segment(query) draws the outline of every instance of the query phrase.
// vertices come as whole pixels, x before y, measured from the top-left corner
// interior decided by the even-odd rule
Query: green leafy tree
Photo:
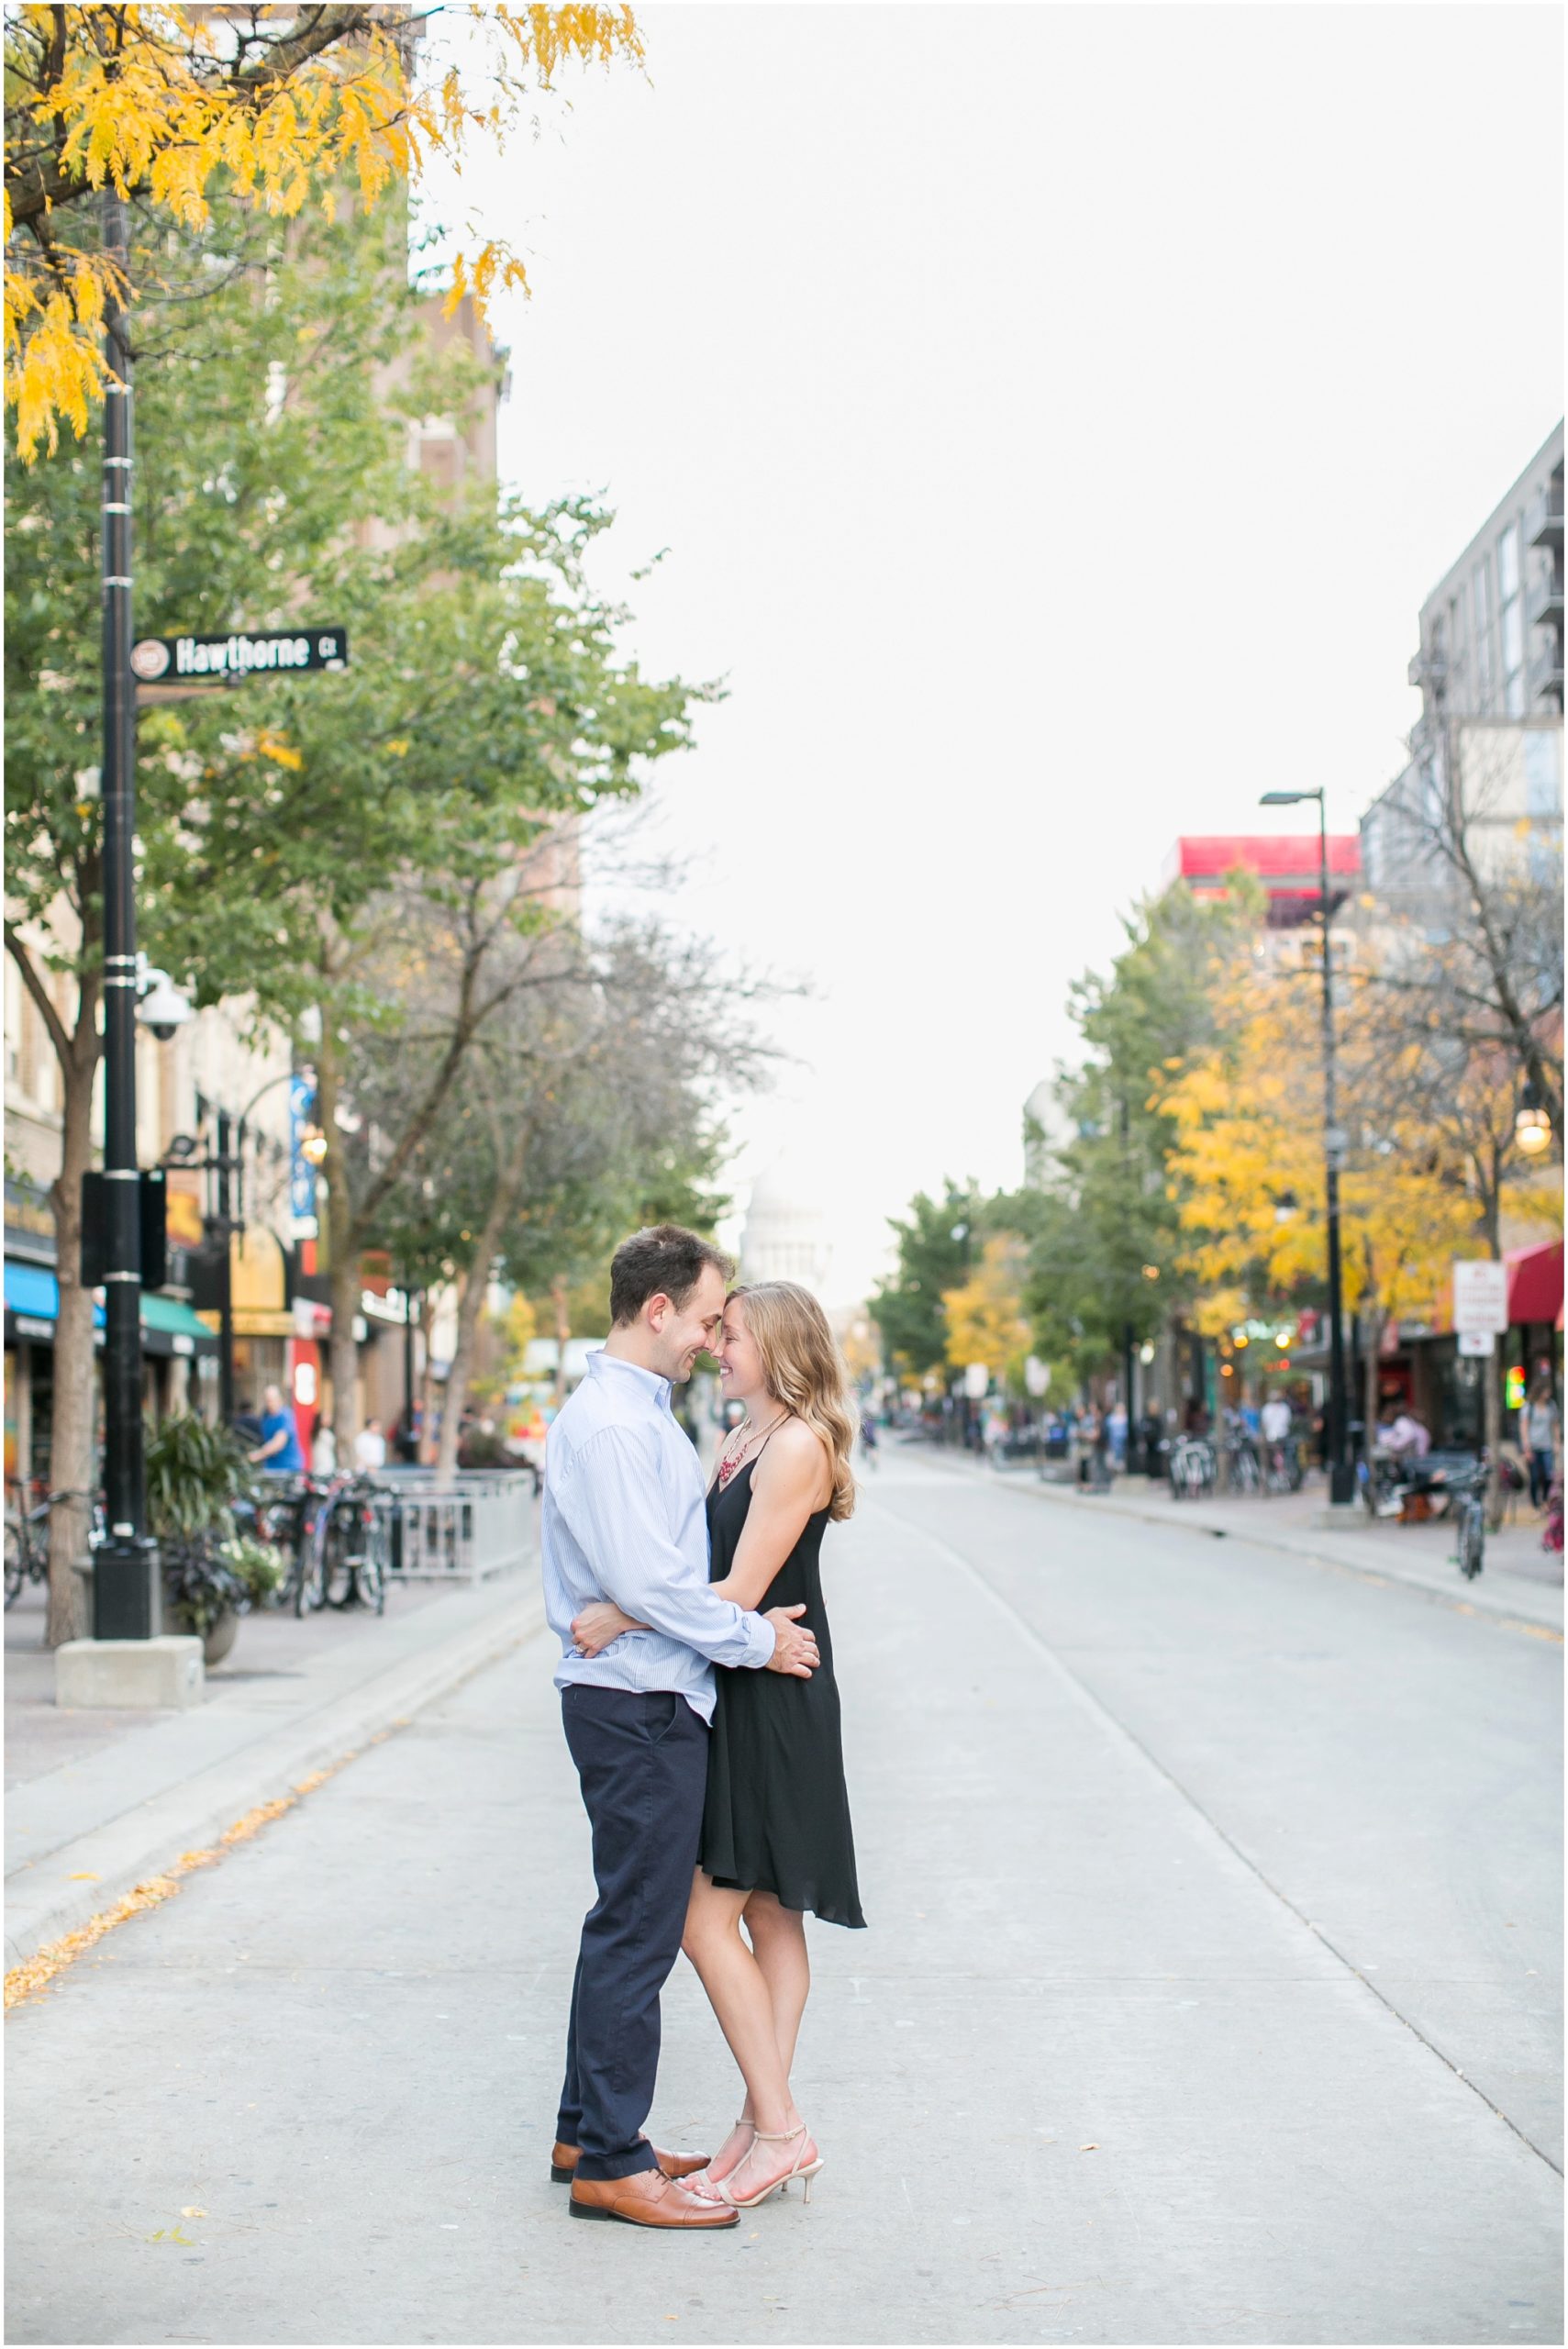
[[[172,289],[138,310],[137,621],[143,633],[261,624],[298,615],[296,582],[326,578],[355,520],[378,513],[401,529],[417,511],[419,486],[406,463],[400,397],[377,387],[378,373],[419,333],[417,312],[380,228],[361,221],[282,233],[249,256],[217,233],[197,244],[155,216],[137,222],[147,277]],[[78,1283],[80,1178],[92,1161],[92,1102],[102,1041],[102,808],[97,794],[101,718],[100,468],[96,451],[68,443],[52,458],[10,468],[6,582],[6,948],[57,1057],[61,1092],[61,1151],[51,1189],[61,1294],[55,1353],[54,1475],[64,1488],[83,1492],[93,1484],[93,1303]],[[144,880],[185,853],[189,819],[214,820],[213,779],[181,757],[168,713],[142,718],[139,819]],[[85,1544],[84,1504],[63,1506],[52,1517],[49,1637],[54,1644],[84,1628],[84,1605],[72,1562]],[[278,941],[255,915],[250,877],[206,910],[214,926],[232,921],[252,979]],[[402,398],[411,413],[471,398],[473,382],[416,369]],[[180,941],[143,891],[143,941],[156,959],[181,963]],[[259,742],[242,787],[275,769]],[[220,698],[229,726],[251,705],[226,694]],[[184,297],[205,274],[214,289],[197,303]]]
[[[935,1371],[946,1377],[948,1328],[944,1295],[963,1286],[979,1257],[983,1199],[975,1186],[945,1181],[940,1199],[917,1193],[903,1218],[889,1219],[896,1242],[896,1267],[872,1296],[868,1308],[881,1333],[884,1355],[895,1371],[917,1379]]]
[[[1217,975],[1247,957],[1261,908],[1255,883],[1237,873],[1225,900],[1197,900],[1181,885],[1140,906],[1124,924],[1127,942],[1106,975],[1089,974],[1072,989],[1071,1009],[1086,1048],[1082,1064],[1061,1074],[1056,1088],[1067,1137],[1053,1151],[1033,1220],[1027,1296],[1039,1353],[1082,1379],[1118,1360],[1125,1343],[1152,1338],[1184,1297],[1180,1268],[1184,1243],[1169,1171],[1173,1135],[1157,1103],[1172,1072],[1214,1035]]]

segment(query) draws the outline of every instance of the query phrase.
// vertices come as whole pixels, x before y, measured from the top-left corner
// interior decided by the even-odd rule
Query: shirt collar
[[[628,1377],[645,1391],[655,1402],[666,1408],[670,1408],[673,1396],[673,1384],[660,1375],[623,1357],[611,1356],[602,1348],[589,1355],[587,1367],[589,1375],[600,1378]]]

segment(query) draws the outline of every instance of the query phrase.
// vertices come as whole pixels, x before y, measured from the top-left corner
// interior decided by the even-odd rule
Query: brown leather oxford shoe
[[[574,2219],[609,2221],[661,2230],[709,2230],[732,2228],[739,2223],[739,2212],[730,2206],[706,2201],[654,2167],[613,2180],[573,2179],[569,2212]]]
[[[673,2179],[684,2178],[707,2166],[711,2157],[705,2154],[684,2154],[667,2152],[654,2147],[656,2164],[664,2176]],[[550,2170],[551,2182],[570,2184],[574,2177],[580,2156],[580,2149],[557,2141],[552,2146]]]

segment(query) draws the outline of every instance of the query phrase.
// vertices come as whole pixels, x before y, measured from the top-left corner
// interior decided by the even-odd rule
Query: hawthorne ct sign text
[[[137,679],[151,685],[168,679],[208,678],[217,681],[265,673],[345,670],[348,664],[347,630],[341,628],[314,628],[294,631],[265,633],[233,633],[224,636],[187,635],[143,638],[134,644],[129,659]]]

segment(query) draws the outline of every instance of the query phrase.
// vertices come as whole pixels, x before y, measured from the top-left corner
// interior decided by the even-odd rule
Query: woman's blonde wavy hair
[[[819,1303],[807,1290],[789,1281],[771,1281],[732,1288],[728,1301],[744,1305],[746,1329],[756,1347],[769,1391],[817,1434],[828,1451],[834,1486],[828,1512],[833,1520],[848,1520],[855,1507],[855,1487],[851,1463],[859,1421],[850,1390],[848,1371]]]

